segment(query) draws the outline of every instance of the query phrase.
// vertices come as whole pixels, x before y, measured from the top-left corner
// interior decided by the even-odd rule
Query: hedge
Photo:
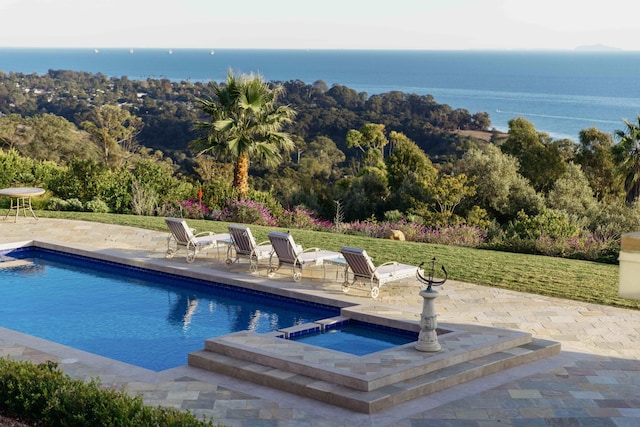
[[[192,413],[170,408],[145,406],[141,396],[130,396],[125,392],[102,387],[99,380],[93,379],[88,382],[72,379],[57,367],[56,363],[49,361],[41,364],[0,358],[0,413],[9,416],[17,417],[39,426],[172,426],[188,427],[213,426],[212,421],[197,418]]]

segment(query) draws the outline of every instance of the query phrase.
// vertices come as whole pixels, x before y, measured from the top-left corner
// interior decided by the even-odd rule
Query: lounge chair
[[[228,229],[231,239],[231,243],[228,248],[225,264],[229,267],[234,263],[239,261],[240,258],[248,258],[250,262],[249,268],[251,273],[257,273],[260,261],[270,258],[273,248],[269,241],[257,243],[249,227],[247,226],[235,224],[229,224]]]
[[[349,282],[346,274],[343,286],[343,292],[348,292],[353,285],[358,281],[368,282],[370,286],[370,293],[372,298],[377,298],[379,294],[379,290],[381,286],[389,282],[408,278],[415,277],[418,270],[418,267],[396,262],[388,262],[376,267],[371,258],[364,249],[348,247],[341,247],[341,253],[344,257],[353,276],[353,281]]]
[[[215,234],[212,232],[205,232],[194,234],[195,230],[190,228],[183,219],[174,218],[168,217],[165,221],[170,231],[170,234],[167,241],[167,247],[166,258],[172,258],[179,249],[186,249],[187,253],[186,258],[187,262],[193,263],[198,253],[214,248],[219,249],[230,242],[230,236],[226,233]]]
[[[291,266],[293,273],[293,278],[296,283],[302,280],[302,271],[305,266],[322,266],[325,259],[332,259],[340,257],[340,253],[314,248],[303,249],[302,246],[296,244],[291,234],[273,231],[269,233],[269,238],[274,250],[270,258],[270,264],[268,272],[269,277],[273,277],[276,270],[283,266]],[[275,257],[277,257],[277,266],[276,264]]]

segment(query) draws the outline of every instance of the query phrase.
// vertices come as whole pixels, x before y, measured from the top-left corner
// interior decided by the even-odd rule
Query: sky
[[[294,0],[0,0],[0,47],[183,48],[398,49],[456,50],[461,49],[573,49],[580,46],[602,45],[627,50],[640,50],[640,1],[634,0]]]

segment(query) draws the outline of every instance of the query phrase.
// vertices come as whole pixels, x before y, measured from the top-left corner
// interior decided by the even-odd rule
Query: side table
[[[31,201],[32,197],[40,196],[44,194],[45,190],[41,188],[31,187],[12,187],[8,188],[0,189],[0,196],[5,196],[10,198],[10,207],[4,219],[5,221],[13,209],[17,210],[16,211],[14,222],[16,222],[21,209],[25,217],[27,216],[27,211],[29,211],[36,220],[38,219],[33,211]]]

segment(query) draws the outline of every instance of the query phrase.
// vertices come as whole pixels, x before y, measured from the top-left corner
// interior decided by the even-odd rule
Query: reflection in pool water
[[[187,353],[203,348],[205,339],[243,330],[265,333],[337,315],[337,308],[284,298],[216,283],[121,266],[41,249],[11,251],[8,261],[17,261],[23,265],[0,269],[0,326],[4,327],[156,371],[187,364]]]

